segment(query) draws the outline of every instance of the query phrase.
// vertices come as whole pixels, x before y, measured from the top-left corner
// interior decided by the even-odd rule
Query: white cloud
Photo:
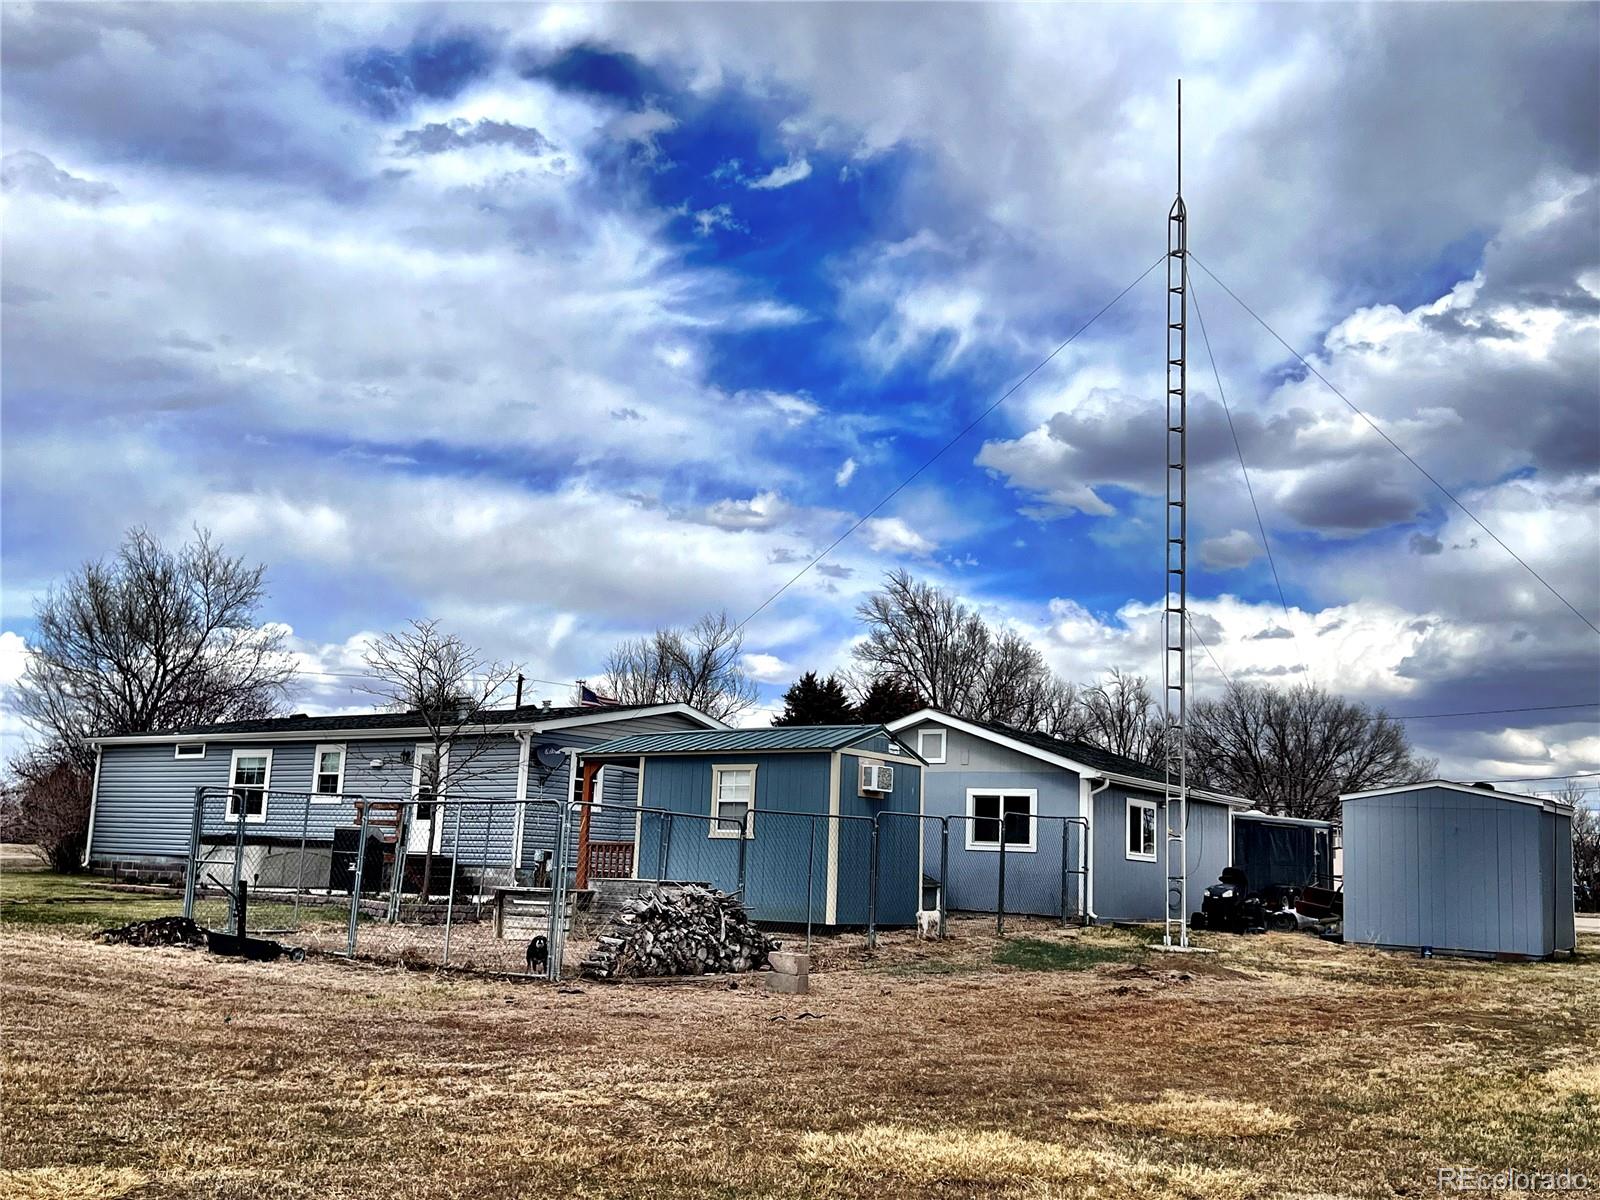
[[[842,488],[848,485],[857,473],[858,465],[857,460],[853,457],[847,457],[836,472],[834,478],[835,485]]]
[[[868,544],[872,549],[883,553],[902,554],[920,557],[930,554],[937,548],[936,544],[913,529],[900,517],[869,518],[862,526]]]
[[[0,632],[0,688],[8,688],[15,685],[27,667],[27,648],[25,639],[14,631]]]
[[[774,655],[761,653],[744,654],[742,661],[744,669],[757,682],[774,684],[790,682],[797,672],[793,665]]]
[[[803,156],[773,169],[763,176],[748,181],[746,186],[752,189],[767,190],[782,188],[804,180],[812,174],[812,166]]]

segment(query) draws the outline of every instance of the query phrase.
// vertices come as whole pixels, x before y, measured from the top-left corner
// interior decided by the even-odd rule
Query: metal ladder
[[[1178,190],[1168,218],[1167,285],[1166,400],[1165,597],[1162,623],[1163,649],[1163,725],[1162,752],[1164,764],[1165,864],[1164,945],[1187,947],[1187,772],[1186,749],[1188,670],[1187,577],[1187,213],[1181,190],[1181,80],[1178,93]]]

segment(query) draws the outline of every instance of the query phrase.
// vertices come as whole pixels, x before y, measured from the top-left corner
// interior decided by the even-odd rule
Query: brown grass
[[[1579,961],[1521,965],[1412,960],[1290,936],[1208,939],[1211,956],[1147,955],[1129,934],[1028,929],[1028,937],[1125,952],[1120,959],[1069,971],[996,966],[993,927],[969,922],[958,941],[934,945],[894,936],[870,954],[842,940],[818,947],[831,969],[814,974],[810,997],[775,997],[752,980],[555,988],[319,959],[259,966],[188,951],[94,945],[72,929],[11,926],[0,932],[1,1196],[384,1198],[853,1196],[1370,1197],[1430,1193],[1439,1166],[1584,1172],[1600,1180],[1600,946],[1590,939]]]

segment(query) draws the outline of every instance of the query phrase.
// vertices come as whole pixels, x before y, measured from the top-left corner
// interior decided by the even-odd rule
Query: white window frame
[[[1126,798],[1123,838],[1125,856],[1128,861],[1156,862],[1158,858],[1160,835],[1160,807],[1157,802],[1130,796]],[[1147,854],[1134,851],[1131,847],[1132,816],[1135,810],[1150,810],[1154,815],[1154,826],[1152,836],[1152,850]],[[1141,817],[1141,835],[1143,828],[1143,822]]]
[[[1005,832],[1005,799],[1026,797],[1028,801],[1028,840],[1025,844],[1005,843],[1005,853],[1035,853],[1037,849],[1038,815],[1037,811],[1038,795],[1037,789],[1024,789],[997,786],[968,788],[966,792],[966,821],[965,848],[969,851],[988,853],[999,853]],[[999,839],[994,843],[975,841],[976,822],[975,809],[976,796],[1000,796],[999,823],[1000,821]]]
[[[917,731],[917,754],[929,764],[945,764],[947,755],[947,730],[940,728],[924,728]],[[939,750],[937,755],[928,752],[924,747],[924,739],[937,736]]]
[[[224,821],[228,823],[238,823],[241,819],[247,824],[260,824],[266,822],[270,796],[273,759],[273,748],[240,748],[233,749],[228,775],[227,796]],[[254,817],[244,812],[242,805],[236,805],[237,798],[235,793],[238,761],[241,757],[252,758],[262,757],[266,759],[263,781],[260,787],[262,794],[261,812]]]
[[[578,766],[578,755],[570,755],[569,780],[569,794],[574,804],[582,802],[582,774]],[[605,766],[601,765],[595,773],[591,807],[591,813],[601,810],[604,806],[604,776]]]
[[[325,743],[314,746],[310,788],[312,803],[339,804],[344,802],[343,796],[346,766],[348,761],[347,746],[341,743]],[[321,760],[324,753],[336,751],[340,754],[337,784],[334,793],[323,793],[318,788],[318,783],[321,773]]]
[[[712,819],[708,823],[708,838],[737,839],[742,835],[747,841],[754,838],[754,816],[756,808],[757,764],[732,764],[713,764],[711,774],[710,813]],[[750,777],[750,792],[743,830],[724,828],[719,816],[720,781],[722,774],[735,771],[748,772]]]
[[[180,742],[174,745],[174,760],[203,760],[206,756],[206,742],[192,742],[184,743]],[[198,754],[182,753],[187,749],[192,749],[196,747],[200,750]]]

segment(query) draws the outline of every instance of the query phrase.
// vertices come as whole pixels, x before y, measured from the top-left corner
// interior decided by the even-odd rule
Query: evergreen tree
[[[908,715],[928,705],[912,687],[893,677],[885,676],[874,679],[856,707],[856,719],[863,723],[884,724]]]
[[[857,719],[855,709],[843,684],[832,674],[820,680],[814,671],[808,671],[784,693],[784,711],[773,719],[773,726],[801,726],[854,723]]]

